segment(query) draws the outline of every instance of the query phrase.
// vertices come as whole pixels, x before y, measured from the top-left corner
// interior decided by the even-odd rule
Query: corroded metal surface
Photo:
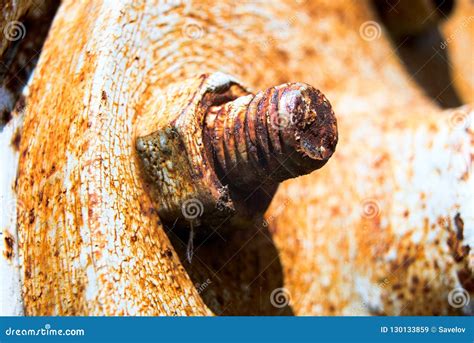
[[[289,1],[258,3],[212,2],[163,4],[156,1],[87,3],[64,0],[54,23],[33,80],[26,110],[24,133],[20,148],[18,195],[25,209],[19,220],[20,259],[23,267],[25,308],[28,314],[279,314],[410,314],[461,313],[467,309],[451,305],[449,294],[460,286],[472,296],[472,148],[471,109],[465,108],[445,113],[428,100],[406,75],[367,1],[320,0],[301,2]],[[191,265],[179,260],[181,248],[178,240],[168,239],[138,176],[140,172],[134,159],[134,128],[137,119],[152,99],[154,91],[198,74],[219,71],[231,74],[258,90],[294,80],[317,85],[326,93],[338,115],[338,152],[320,172],[282,183],[260,227],[238,233],[229,240],[195,247],[195,261]],[[290,296],[283,313],[269,301],[274,291],[284,288]],[[212,281],[204,291],[194,284]],[[188,28],[197,28],[197,34],[190,34]]]
[[[226,183],[242,191],[248,192],[263,185],[274,185],[291,178],[307,174],[322,167],[334,153],[337,142],[337,128],[335,116],[328,101],[321,92],[308,85],[299,83],[288,83],[262,91],[253,96],[246,96],[224,104],[210,107],[205,126],[207,143],[214,158],[214,168],[218,169]]]
[[[145,62],[153,50],[141,50],[145,43],[135,32],[134,26],[157,27],[148,20],[158,18],[158,14],[147,19],[140,15],[145,9],[145,3],[110,3],[65,1],[59,9],[37,67],[27,103],[24,133],[20,148],[20,159],[17,192],[25,210],[18,218],[25,310],[26,314],[116,314],[171,315],[210,314],[174,252],[140,183],[134,156],[132,125],[137,115],[137,108],[143,103],[149,81],[144,79],[151,67]]]
[[[142,173],[147,181],[146,187],[155,203],[161,219],[169,223],[179,219],[184,223],[192,217],[197,227],[202,219],[208,224],[220,222],[236,211],[228,190],[219,180],[206,151],[203,136],[203,126],[207,107],[205,103],[211,97],[223,96],[233,99],[248,93],[224,74],[213,74],[209,76],[205,75],[173,84],[166,88],[158,102],[152,102],[151,107],[144,109],[144,114],[137,125],[136,136],[136,147],[142,167]]]
[[[285,84],[260,92],[256,95],[250,94],[230,77],[221,73],[215,73],[172,84],[145,109],[136,129],[136,147],[147,187],[156,206],[160,218],[171,225],[214,227],[229,219],[233,223],[261,220],[261,216],[268,206],[279,183],[287,179],[307,174],[322,167],[334,153],[337,140],[337,130],[335,116],[328,101],[320,92],[305,84]]]

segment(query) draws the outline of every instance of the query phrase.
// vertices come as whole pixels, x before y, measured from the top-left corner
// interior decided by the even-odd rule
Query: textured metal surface
[[[166,88],[144,111],[136,130],[136,147],[146,184],[161,219],[170,225],[189,226],[218,226],[228,218],[234,223],[259,220],[271,201],[278,184],[287,179],[307,174],[322,167],[333,154],[337,141],[337,130],[335,116],[328,101],[320,92],[308,85],[300,84],[284,84],[252,95],[229,76],[221,73],[214,73],[175,83]]]
[[[338,314],[423,314],[466,313],[470,307],[450,302],[452,292],[460,288],[472,296],[473,245],[472,190],[472,111],[469,107],[443,112],[421,93],[403,70],[368,1],[320,0],[303,2],[285,1],[258,3],[212,2],[163,4],[157,1],[90,2],[64,1],[56,17],[35,73],[25,112],[25,123],[19,153],[18,200],[23,206],[18,218],[25,309],[27,314],[112,314],[116,315],[269,314],[325,315]],[[141,183],[135,158],[134,125],[158,89],[163,89],[174,82],[218,70],[235,76],[257,90],[296,79],[323,88],[338,116],[339,149],[326,166],[316,173],[282,183],[261,225],[236,234],[224,242],[216,234],[196,249],[193,264],[185,263],[179,239],[167,235]],[[288,296],[281,308],[270,300],[283,289]],[[190,35],[186,28],[197,28],[198,35]]]
[[[160,218],[168,223],[181,219],[179,224],[190,225],[186,220],[194,221],[194,225],[199,226],[203,220],[209,224],[218,223],[235,212],[234,204],[230,198],[229,190],[220,182],[207,153],[203,137],[203,129],[207,106],[206,102],[211,102],[214,97],[224,96],[233,99],[248,92],[224,74],[217,73],[206,75],[175,83],[166,88],[157,102],[152,102],[150,106],[144,110],[144,114],[137,125],[136,136],[136,147],[141,165],[142,174],[147,181],[146,187],[155,203]]]
[[[243,191],[249,192],[263,184],[275,185],[285,180],[307,174],[322,167],[334,153],[337,142],[337,129],[335,117],[329,102],[321,92],[306,84],[290,83],[270,88],[255,95],[243,97],[209,109],[206,119],[206,132],[207,142],[221,176],[227,184]]]

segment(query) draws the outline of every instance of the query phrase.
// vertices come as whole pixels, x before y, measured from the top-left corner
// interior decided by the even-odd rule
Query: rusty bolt
[[[279,183],[287,179],[306,174],[323,166],[334,152],[337,142],[337,129],[335,116],[327,99],[317,90],[307,84],[291,83],[270,88],[255,95],[250,93],[236,81],[221,72],[194,78],[170,86],[146,107],[137,127],[136,146],[146,188],[156,204],[161,219],[166,222],[187,226],[191,224],[215,227],[226,221],[240,225],[247,223],[263,213],[270,203]]]
[[[300,83],[290,83],[270,88],[255,95],[247,95],[221,105],[211,107],[207,112],[205,126],[205,145],[213,156],[218,174],[224,183],[248,192],[264,183],[277,184],[287,179],[307,174],[322,167],[333,154],[337,141],[337,129],[334,114],[329,103],[322,93],[308,85]]]

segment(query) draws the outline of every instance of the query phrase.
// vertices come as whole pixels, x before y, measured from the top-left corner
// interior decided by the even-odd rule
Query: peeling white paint
[[[98,291],[98,285],[97,281],[96,274],[93,267],[89,266],[86,270],[87,277],[88,279],[88,283],[86,289],[85,296],[87,301],[90,301],[94,300],[97,295]]]
[[[372,311],[383,312],[383,304],[381,298],[382,291],[380,286],[374,285],[368,277],[356,276],[354,279],[354,285],[356,290],[361,297],[364,304]]]
[[[1,204],[0,227],[0,297],[0,316],[18,316],[23,315],[23,305],[21,291],[21,287],[20,268],[18,256],[18,239],[16,217],[18,211],[17,202],[17,198],[13,188],[16,179],[19,154],[11,145],[12,138],[19,127],[20,129],[22,122],[22,116],[17,116],[8,123],[0,134],[0,163],[2,166],[2,171],[0,174],[0,194]],[[14,238],[13,257],[9,262],[4,255],[5,247],[5,236],[7,233]]]
[[[216,73],[212,73],[206,81],[207,86],[207,90],[211,91],[215,91],[215,90],[228,85],[231,83],[235,83],[242,84],[239,82],[233,77],[227,74],[220,72],[214,72]]]
[[[472,167],[472,162],[470,157],[471,145],[468,126],[465,130],[458,130],[449,125],[446,120],[450,113],[446,113],[444,118],[440,113],[440,122],[435,136],[427,127],[423,126],[411,137],[388,136],[386,146],[392,147],[396,165],[394,177],[397,185],[397,190],[394,195],[395,199],[392,210],[392,226],[398,229],[394,232],[400,236],[409,231],[412,231],[412,239],[415,244],[419,243],[421,239],[425,239],[423,230],[425,218],[431,223],[435,223],[441,218],[447,218],[453,223],[454,217],[459,213],[464,223],[465,242],[473,246],[474,214],[474,179],[469,171]],[[410,214],[407,221],[402,214],[410,208]],[[466,119],[473,115],[466,108]],[[419,198],[422,193],[425,198]],[[470,121],[466,120],[469,126]],[[466,172],[466,177],[462,177]]]

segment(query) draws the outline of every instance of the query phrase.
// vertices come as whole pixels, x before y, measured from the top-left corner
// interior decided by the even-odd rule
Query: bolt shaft
[[[322,93],[309,85],[300,83],[289,83],[270,88],[255,95],[247,95],[221,105],[210,107],[205,118],[204,140],[208,153],[212,155],[214,167],[223,182],[238,189],[248,191],[263,184],[275,184],[294,177],[307,174],[322,167],[334,153],[337,142],[337,128],[335,116],[328,101]]]

